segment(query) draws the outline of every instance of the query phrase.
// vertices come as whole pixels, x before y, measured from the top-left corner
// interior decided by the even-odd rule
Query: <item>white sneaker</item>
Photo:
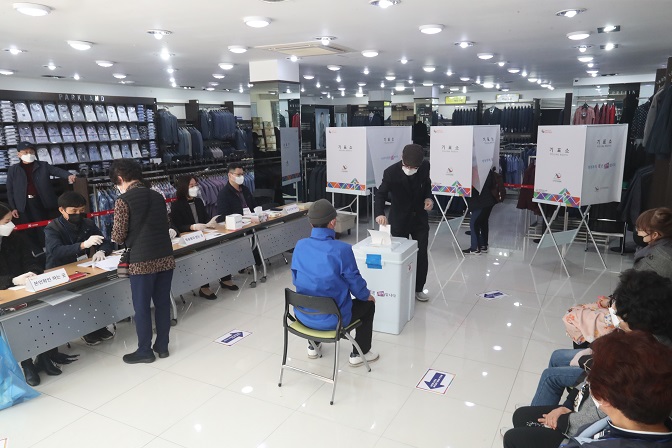
[[[321,343],[317,343],[317,347],[313,347],[313,346],[309,344],[307,348],[307,350],[308,358],[313,359],[315,359],[322,356],[321,351]]]
[[[361,356],[354,353],[350,353],[349,362],[350,366],[354,367],[358,367],[363,365],[363,360]],[[374,362],[379,359],[379,354],[371,350],[364,355],[368,363]]]
[[[415,293],[415,297],[418,301],[422,302],[426,302],[429,301],[430,297],[426,294],[423,292],[417,292]]]

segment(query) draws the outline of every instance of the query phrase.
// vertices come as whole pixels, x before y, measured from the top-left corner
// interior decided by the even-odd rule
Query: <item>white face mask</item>
[[[36,156],[33,154],[25,154],[20,157],[21,159],[24,163],[31,163],[35,161],[36,161]]]
[[[188,189],[188,193],[190,197],[197,197],[200,190],[198,186],[193,186],[195,187],[191,187]]]
[[[242,185],[244,182],[244,176],[240,175],[242,176],[236,176],[234,179],[235,183],[238,185]]]
[[[10,235],[14,229],[15,227],[14,223],[10,221],[9,223],[0,225],[0,236],[1,236],[5,237]]]
[[[416,168],[414,168],[402,167],[402,169],[407,176],[411,176],[417,173],[418,169]]]
[[[613,307],[609,307],[609,311],[611,318],[612,323],[615,328],[619,328],[620,326],[621,319],[616,315],[616,312]]]

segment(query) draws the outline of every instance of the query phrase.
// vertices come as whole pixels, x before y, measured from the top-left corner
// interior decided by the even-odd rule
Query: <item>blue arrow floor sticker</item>
[[[415,388],[439,394],[445,394],[455,377],[455,375],[450,373],[438,371],[430,368]]]
[[[215,342],[225,345],[230,346],[234,345],[238,342],[253,333],[235,329],[215,340]]]

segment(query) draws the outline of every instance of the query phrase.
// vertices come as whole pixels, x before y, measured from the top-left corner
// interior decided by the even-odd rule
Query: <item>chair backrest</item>
[[[330,297],[312,296],[300,294],[288,288],[285,288],[285,323],[289,312],[289,305],[296,307],[301,307],[301,312],[313,315],[336,315],[338,319],[338,328],[340,331],[341,325],[341,316],[339,308],[334,299]]]

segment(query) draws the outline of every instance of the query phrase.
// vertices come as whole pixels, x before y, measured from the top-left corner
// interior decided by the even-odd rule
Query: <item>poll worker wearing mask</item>
[[[202,231],[208,228],[216,228],[215,220],[211,220],[208,215],[203,201],[199,198],[200,190],[197,179],[191,176],[182,176],[177,180],[176,187],[176,196],[177,200],[171,204],[171,221],[174,227],[181,233],[195,231]],[[209,284],[205,284],[200,288],[199,295],[204,298],[212,301],[218,297],[212,291]],[[231,281],[231,274],[219,279],[219,283],[222,288],[234,291],[240,289]]]
[[[12,216],[20,223],[28,223],[46,220],[57,216],[57,198],[50,180],[50,176],[66,179],[71,183],[75,182],[76,176],[64,170],[37,159],[35,150],[32,143],[27,142],[20,142],[17,147],[20,163],[9,167],[7,174],[7,189],[8,203],[12,210]],[[41,228],[27,230],[35,254],[41,253],[44,246],[44,235]]]
[[[117,159],[111,163],[110,178],[121,193],[115,203],[114,222],[112,232],[112,240],[125,246],[130,252],[128,271],[135,315],[136,332],[138,337],[138,347],[136,351],[123,356],[123,361],[129,364],[155,362],[155,351],[161,359],[169,356],[169,335],[171,323],[171,311],[170,292],[175,263],[169,231],[169,223],[165,202],[161,194],[149,188],[143,183],[142,169],[139,163],[132,159]],[[152,302],[155,306],[154,319],[156,331],[156,338],[152,346],[153,331],[151,311]]]
[[[428,211],[433,209],[434,203],[432,199],[429,161],[424,161],[424,149],[420,146],[415,144],[405,145],[402,154],[402,160],[390,166],[384,171],[382,183],[377,190],[375,198],[375,210],[376,222],[381,225],[391,224],[391,236],[406,238],[410,237],[418,242],[417,266],[415,291],[417,300],[424,302],[428,301],[429,297],[424,291],[428,269],[428,257],[427,253],[429,232]],[[384,215],[385,203],[391,193],[391,208],[389,214],[389,219]]]
[[[91,257],[94,263],[105,259],[113,250],[111,242],[103,237],[102,232],[98,229],[93,220],[86,218],[86,199],[80,194],[71,190],[62,194],[58,199],[60,217],[52,221],[45,229],[46,259],[47,257],[46,268],[50,269],[79,261],[83,262]],[[92,346],[113,338],[114,334],[104,327],[98,330],[83,336],[82,340],[88,345]]]
[[[217,200],[217,205],[216,214],[217,212],[216,222],[220,223],[225,221],[227,216],[233,214],[239,214],[243,215],[246,208],[253,212],[256,206],[255,200],[251,192],[244,184],[244,171],[241,164],[237,163],[232,163],[227,166],[228,174],[228,182],[226,186],[220,190]],[[253,253],[256,266],[260,266],[262,264],[260,256],[256,247]]]

